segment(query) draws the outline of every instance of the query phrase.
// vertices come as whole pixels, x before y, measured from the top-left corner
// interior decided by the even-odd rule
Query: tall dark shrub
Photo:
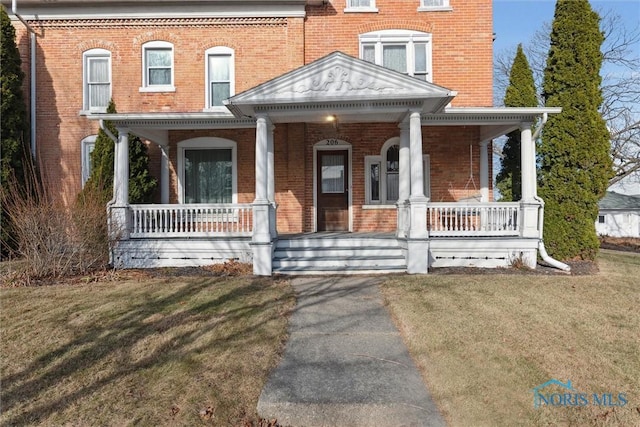
[[[24,73],[21,68],[21,58],[17,47],[15,30],[4,8],[0,6],[0,23],[1,27],[0,48],[0,78],[1,82],[0,137],[1,160],[0,171],[0,180],[3,191],[8,191],[11,177],[15,177],[19,183],[24,183],[25,163],[30,161],[29,149],[27,144],[28,138],[28,123],[26,106],[23,94],[23,85]],[[2,258],[8,255],[15,247],[15,237],[11,233],[12,228],[4,205],[0,211],[0,233]]]
[[[599,29],[599,17],[587,0],[557,0],[551,36],[551,44],[544,76],[544,98],[548,107],[563,107],[562,113],[551,117],[544,130],[541,148],[541,183],[540,194],[546,202],[544,239],[550,253],[558,259],[594,259],[599,245],[594,225],[598,212],[597,202],[603,196],[612,173],[612,163],[609,153],[609,135],[605,123],[598,110],[602,102],[600,69],[602,61],[601,47],[603,36]]]
[[[521,44],[519,45],[511,68],[509,82],[506,92],[504,101],[505,107],[537,107],[537,98],[535,84],[532,71]],[[502,200],[516,201],[521,199],[521,188],[520,131],[516,130],[507,135],[507,141],[503,149],[503,156],[501,169],[496,178],[497,186],[502,196]]]
[[[154,192],[158,181],[150,175],[149,168],[149,159],[146,145],[137,136],[129,136],[129,203],[148,203],[152,201]],[[91,154],[92,170],[83,192],[98,192],[102,194],[105,201],[110,200],[113,194],[114,168],[114,142],[101,128],[97,136],[94,148]],[[104,121],[105,125],[114,136],[118,138],[118,133],[112,122]],[[111,100],[107,109],[107,113],[116,113],[115,103]]]

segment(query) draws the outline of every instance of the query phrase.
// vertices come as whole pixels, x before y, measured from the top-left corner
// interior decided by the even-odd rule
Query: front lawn
[[[286,335],[287,316],[295,301],[289,282],[254,278],[177,277],[153,278],[143,275],[113,282],[0,289],[0,346],[1,406],[0,425],[241,425],[246,421],[255,421],[257,399],[268,374],[278,361]]]
[[[437,403],[452,426],[531,426],[640,425],[640,255],[601,254],[599,274],[589,276],[488,274],[484,275],[439,275],[389,278],[382,287],[386,302]],[[545,405],[535,410],[533,388],[551,379],[565,383],[570,380],[575,393],[584,393],[589,403],[571,396],[570,401],[579,403],[575,407]],[[609,405],[593,404],[593,393],[613,395]],[[547,395],[568,392],[562,388],[553,386],[542,391]],[[629,403],[620,407],[619,392]]]

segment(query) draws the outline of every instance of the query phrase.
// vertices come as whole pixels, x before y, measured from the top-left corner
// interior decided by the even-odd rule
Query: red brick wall
[[[420,0],[376,0],[377,13],[344,13],[346,0],[330,0],[323,6],[307,8],[308,16],[305,28],[305,61],[310,62],[334,51],[340,50],[355,57],[359,57],[359,46],[358,35],[367,32],[388,29],[400,29],[420,31],[433,34],[433,82],[458,92],[457,97],[453,101],[453,106],[492,106],[492,69],[493,41],[492,0],[449,0],[453,11],[416,12]]]

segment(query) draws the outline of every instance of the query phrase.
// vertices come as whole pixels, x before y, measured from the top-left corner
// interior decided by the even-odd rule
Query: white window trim
[[[355,6],[350,6],[350,0],[345,0],[346,2],[346,6],[344,10],[345,13],[357,13],[361,12],[366,13],[376,13],[379,11],[376,7],[375,0],[371,0],[371,5],[367,7]]]
[[[237,161],[237,145],[235,141],[223,138],[215,137],[199,137],[182,141],[178,145],[177,161],[178,167],[178,199],[180,204],[184,204],[185,162],[185,150],[194,149],[232,149],[232,204],[238,203],[237,176],[238,172]]]
[[[453,9],[450,5],[448,0],[442,0],[442,5],[434,6],[429,5],[425,5],[423,0],[420,0],[419,6],[417,10],[420,12],[446,11],[452,11]]]
[[[112,81],[112,66],[111,53],[109,50],[98,48],[83,51],[83,104],[81,112],[80,110],[80,115],[86,115],[94,113],[106,113],[107,106],[98,108],[91,108],[89,104],[89,92],[88,88],[89,84],[88,79],[88,71],[89,69],[88,64],[89,58],[96,57],[105,57],[108,59],[109,77],[109,99],[111,99],[113,82]]]
[[[175,92],[174,80],[175,78],[174,49],[173,44],[165,41],[150,41],[142,45],[142,85],[139,89],[139,92]],[[147,55],[146,53],[147,49],[170,49],[171,55],[171,83],[168,85],[149,85],[148,81],[147,66],[146,61]]]
[[[223,105],[219,106],[211,106],[211,87],[209,79],[209,55],[230,55],[229,75],[230,81],[230,97],[235,95],[235,53],[233,49],[225,46],[218,46],[205,50],[205,107],[202,111],[221,111],[226,112],[228,111],[227,107]]]
[[[91,147],[95,147],[95,143],[98,135],[91,135],[84,138],[81,142],[81,163],[82,185],[83,189],[91,173],[90,166],[90,155],[92,150]]]
[[[364,45],[375,45],[375,63],[382,66],[383,62],[383,44],[403,44],[407,46],[407,67],[408,75],[413,76],[415,71],[414,43],[426,43],[426,82],[433,82],[432,53],[432,34],[410,30],[383,30],[366,33],[359,35],[359,52],[360,58],[364,58]]]
[[[386,151],[393,145],[399,145],[399,138],[395,137],[390,139],[383,145],[380,155],[373,155],[365,156],[365,204],[362,209],[396,209],[396,202],[388,202],[386,198],[386,175]],[[370,166],[376,163],[380,164],[379,190],[380,200],[376,201],[371,200],[371,185],[369,177]],[[430,158],[428,154],[423,154],[423,180],[425,196],[430,199]]]

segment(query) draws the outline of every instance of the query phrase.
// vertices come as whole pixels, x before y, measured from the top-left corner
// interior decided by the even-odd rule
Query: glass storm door
[[[349,231],[349,208],[348,187],[349,177],[348,154],[348,150],[342,150],[338,151],[317,151],[317,231]]]

